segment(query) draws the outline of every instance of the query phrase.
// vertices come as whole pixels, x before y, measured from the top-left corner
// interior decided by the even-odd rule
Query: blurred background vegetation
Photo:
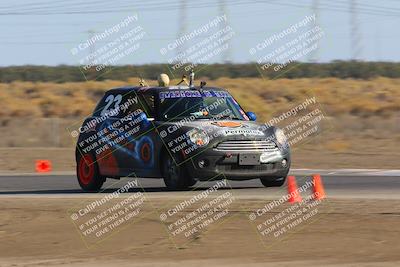
[[[113,67],[111,71],[100,76],[88,75],[85,77],[79,67],[63,65],[57,66],[20,66],[0,67],[0,82],[7,83],[14,81],[36,81],[61,83],[66,82],[75,82],[89,80],[126,80],[132,77],[142,77],[148,79],[155,79],[158,73],[165,73],[170,74],[168,66],[161,64],[150,64],[148,65],[135,65],[117,66]],[[328,63],[305,63],[293,62],[287,66],[283,71],[277,72],[273,70],[274,66],[262,71],[263,76],[269,78],[286,78],[290,79],[303,78],[311,78],[316,77],[320,78],[333,77],[343,79],[351,78],[358,79],[369,79],[377,77],[400,78],[400,63],[380,62],[340,61],[335,61]],[[222,64],[200,65],[196,67],[196,72],[198,76],[214,79],[222,77],[238,78],[245,77],[260,77],[260,66],[255,63],[247,64]]]

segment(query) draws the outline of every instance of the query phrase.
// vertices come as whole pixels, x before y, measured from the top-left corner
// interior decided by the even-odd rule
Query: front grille
[[[275,164],[273,163],[267,163],[269,164],[251,165],[218,165],[218,170],[222,172],[225,171],[241,171],[245,172],[252,171],[263,171],[272,170],[275,168]]]
[[[250,140],[238,140],[236,141],[226,141],[219,143],[216,147],[217,150],[224,151],[252,151],[269,152],[273,152],[278,150],[278,148],[276,144],[272,141],[266,141],[258,140],[260,141]]]

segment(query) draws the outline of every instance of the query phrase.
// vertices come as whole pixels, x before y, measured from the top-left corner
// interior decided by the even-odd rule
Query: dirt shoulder
[[[162,202],[152,198],[152,205],[145,205],[144,210],[149,211],[145,217],[140,220],[130,224],[122,230],[97,244],[88,248],[70,217],[69,208],[81,205],[88,199],[34,198],[8,198],[1,198],[0,211],[0,266],[40,266],[44,265],[61,266],[109,266],[113,264],[121,266],[173,266],[177,265],[194,266],[203,266],[208,263],[217,266],[287,266],[291,265],[302,266],[325,266],[329,264],[335,266],[397,266],[400,261],[398,250],[400,243],[400,230],[398,226],[400,204],[400,200],[331,200],[325,205],[321,205],[317,219],[298,228],[292,233],[284,238],[267,243],[263,242],[249,221],[247,213],[252,210],[265,204],[260,200],[247,200],[231,207],[227,219],[212,230],[198,233],[187,245],[177,247],[171,239],[159,217],[159,213],[154,212],[154,206]]]

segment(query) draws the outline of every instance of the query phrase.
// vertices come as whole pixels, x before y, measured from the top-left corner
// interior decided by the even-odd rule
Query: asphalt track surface
[[[290,173],[296,176],[298,187],[311,180],[310,173],[321,173],[326,192],[328,196],[336,198],[357,198],[400,199],[400,170],[319,170],[297,169]],[[97,194],[83,193],[74,174],[68,173],[69,174],[45,175],[21,174],[0,174],[0,196],[65,197],[86,197]],[[237,181],[228,181],[229,186],[221,190],[228,190],[232,189],[237,196],[245,198],[274,197],[284,194],[286,187],[272,188],[264,188],[258,179],[257,180]],[[157,197],[166,197],[183,193],[181,192],[168,192],[165,187],[162,179],[148,179],[138,178],[141,189],[132,189],[130,192],[141,190]],[[108,179],[103,186],[104,190],[103,193],[110,193],[124,185],[130,180],[136,178],[123,178],[119,180]],[[194,192],[204,190],[211,186],[216,182],[198,182],[192,190]]]

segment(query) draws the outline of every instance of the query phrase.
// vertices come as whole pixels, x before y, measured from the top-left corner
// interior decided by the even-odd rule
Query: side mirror
[[[143,111],[141,111],[138,116],[139,117],[140,117],[143,122],[147,123],[148,121],[148,119],[146,113]]]
[[[251,112],[248,112],[246,113],[250,120],[252,121],[256,121],[257,118],[255,113]]]

